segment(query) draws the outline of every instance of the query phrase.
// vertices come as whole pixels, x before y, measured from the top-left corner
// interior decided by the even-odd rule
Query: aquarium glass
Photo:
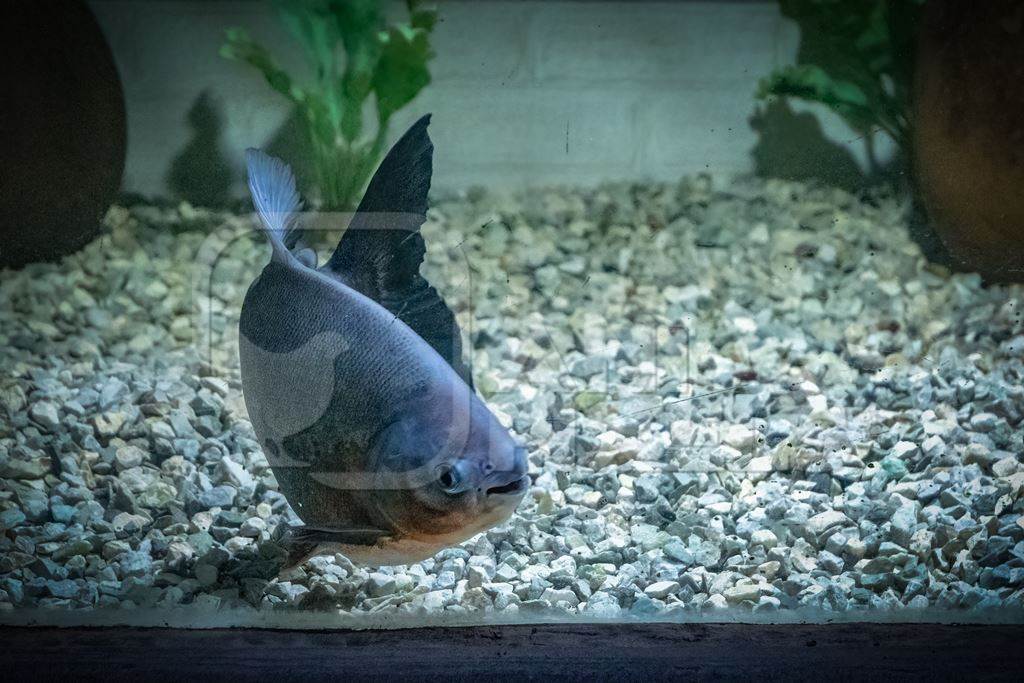
[[[0,269],[0,623],[370,627],[557,621],[1021,621],[1024,605],[1024,169],[1024,94],[999,65],[1020,55],[1021,11],[997,2],[949,39],[955,2],[446,2],[94,2],[87,3],[116,66],[125,115],[124,170],[112,204],[48,212],[36,232],[5,217],[4,234],[43,235],[32,254]],[[47,161],[59,183],[39,182],[17,194],[52,206],[102,194],[88,185],[113,163],[64,151]],[[354,214],[369,179],[397,140],[412,128],[384,177]],[[84,122],[108,91],[97,82],[74,108]],[[301,203],[293,204],[287,174],[274,158],[293,168]],[[1006,45],[1005,60],[976,57],[991,44]],[[263,149],[266,167],[247,166],[246,148]],[[74,132],[63,128],[37,143],[49,149]]]

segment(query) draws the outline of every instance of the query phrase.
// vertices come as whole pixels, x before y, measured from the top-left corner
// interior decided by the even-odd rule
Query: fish
[[[315,251],[300,244],[303,205],[290,166],[254,147],[246,151],[248,183],[259,225],[271,244],[271,258],[247,290],[239,316],[239,354],[243,398],[254,430],[280,488],[302,525],[289,525],[277,534],[287,553],[285,568],[318,555],[340,553],[355,563],[373,567],[418,562],[509,519],[529,488],[528,455],[474,390],[471,372],[462,350],[461,333],[452,310],[420,271],[426,248],[420,229],[426,218],[434,149],[427,131],[430,113],[415,122],[385,155],[331,257],[319,268]]]

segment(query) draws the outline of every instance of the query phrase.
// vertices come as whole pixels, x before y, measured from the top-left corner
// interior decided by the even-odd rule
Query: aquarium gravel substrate
[[[160,621],[243,623],[271,613],[289,624],[310,613],[347,625],[454,621],[912,618],[930,612],[956,620],[1024,608],[1024,355],[1023,288],[996,285],[928,263],[907,235],[905,203],[885,193],[853,194],[791,182],[697,177],[668,185],[621,183],[583,190],[548,188],[517,194],[476,191],[437,197],[423,230],[429,248],[424,272],[457,312],[471,352],[477,390],[530,451],[532,489],[511,521],[413,566],[361,568],[339,555],[320,557],[280,574],[274,528],[297,520],[282,496],[246,416],[237,373],[236,324],[241,298],[270,253],[248,216],[175,205],[115,207],[106,217],[108,232],[77,255],[0,276],[0,620],[129,620],[145,613]]]

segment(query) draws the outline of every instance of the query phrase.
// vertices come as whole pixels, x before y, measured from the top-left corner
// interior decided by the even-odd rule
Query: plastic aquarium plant
[[[433,55],[428,39],[436,20],[436,11],[414,0],[407,0],[408,23],[386,23],[379,0],[273,0],[273,4],[287,27],[303,48],[314,77],[310,83],[300,84],[279,66],[269,50],[252,39],[243,28],[229,28],[219,54],[226,58],[248,63],[260,71],[270,86],[293,102],[302,117],[323,209],[349,211],[378,161],[387,139],[389,121],[394,113],[410,102],[430,81],[428,63]],[[376,109],[376,131],[370,136],[364,133],[364,107],[372,93]]]
[[[893,139],[906,159],[911,154],[911,89],[916,23],[922,0],[780,0],[782,13],[799,24],[801,38],[796,64],[781,68],[760,82],[757,96],[762,99],[772,96],[790,97],[823,104],[838,114],[864,139],[873,172],[879,170],[872,143],[873,132],[883,131]]]

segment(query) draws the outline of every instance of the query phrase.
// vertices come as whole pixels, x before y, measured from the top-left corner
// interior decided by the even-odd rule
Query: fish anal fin
[[[380,529],[367,527],[358,527],[330,529],[307,526],[292,526],[287,528],[278,540],[287,552],[286,567],[295,566],[317,554],[321,546],[342,545],[371,546],[389,536],[389,532]]]

